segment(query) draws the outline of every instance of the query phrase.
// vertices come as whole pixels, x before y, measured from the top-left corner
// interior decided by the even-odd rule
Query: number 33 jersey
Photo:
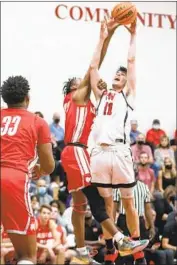
[[[109,90],[104,92],[98,103],[97,110],[97,115],[95,119],[92,131],[92,135],[94,140],[96,144],[106,143],[107,144],[112,145],[116,144],[116,139],[121,139],[127,143],[129,143],[129,117],[133,110],[133,104],[131,96],[126,97],[123,91],[119,92],[113,90]]]
[[[24,109],[7,108],[1,110],[1,167],[13,168],[24,172],[29,173],[36,163],[38,158],[37,153],[37,145],[43,144],[51,142],[50,131],[47,123],[43,119],[28,111]]]

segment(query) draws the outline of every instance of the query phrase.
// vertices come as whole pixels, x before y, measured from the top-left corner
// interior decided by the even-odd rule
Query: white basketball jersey
[[[128,120],[128,117],[130,113],[128,113],[133,111],[132,103],[131,101],[131,106],[128,101],[129,97],[127,99],[123,91],[119,92],[118,92],[114,90],[109,90],[104,92],[99,102],[98,103],[97,111],[97,115],[94,121],[94,123],[92,131],[92,135],[96,144],[99,144],[104,143],[112,145],[116,144],[116,139],[122,140],[128,143],[130,142],[129,137],[128,123],[127,125]]]

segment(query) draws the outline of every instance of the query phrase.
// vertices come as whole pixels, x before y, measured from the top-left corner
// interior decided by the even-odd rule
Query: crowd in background
[[[152,123],[152,128],[147,131],[146,135],[142,133],[138,128],[138,123],[135,119],[131,121],[131,130],[130,135],[132,156],[134,161],[137,185],[134,190],[135,202],[138,212],[140,220],[140,229],[142,238],[150,238],[150,243],[145,252],[146,261],[151,265],[155,264],[160,265],[167,264],[171,265],[175,264],[177,257],[177,170],[177,130],[175,130],[173,139],[169,139],[165,131],[161,128],[159,120],[155,119]],[[64,130],[60,125],[60,115],[54,112],[53,121],[50,125],[53,153],[56,163],[55,171],[49,176],[45,176],[36,181],[32,181],[30,187],[31,201],[31,205],[38,224],[37,234],[38,250],[38,263],[43,264],[49,262],[49,264],[67,264],[75,254],[75,242],[71,220],[72,210],[72,203],[71,196],[67,190],[67,180],[61,164],[60,156],[64,146]],[[94,257],[100,263],[104,261],[104,254],[105,244],[101,227],[93,218],[88,206],[85,218],[85,239],[86,243]],[[115,223],[123,230],[124,234],[129,234],[126,224],[126,220],[118,189],[115,189],[113,194],[115,209]],[[6,234],[3,232],[3,244],[2,253],[6,263],[11,263],[14,258],[13,248]],[[51,230],[47,238],[41,238],[42,232],[40,225],[42,223],[44,228],[48,224]],[[131,258],[122,258],[118,257],[117,264],[133,264]],[[42,112],[36,112],[40,117],[44,118]],[[53,243],[56,243],[56,247],[52,249]],[[57,224],[54,227],[53,223]]]

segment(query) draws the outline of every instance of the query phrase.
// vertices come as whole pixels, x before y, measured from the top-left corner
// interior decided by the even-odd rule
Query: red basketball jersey
[[[92,124],[95,117],[95,108],[93,104],[92,105],[90,99],[86,105],[77,105],[72,99],[72,92],[65,97],[64,102],[64,108],[66,116],[65,119],[65,143],[71,143],[78,142],[87,145],[88,138],[90,133]]]
[[[46,225],[42,225],[39,217],[36,221],[37,221],[38,227],[36,232],[37,242],[38,243],[42,244],[46,244],[49,239],[53,239],[53,237],[49,227],[49,224],[50,220],[48,221]]]
[[[51,141],[50,132],[49,127],[45,120],[28,111],[24,109],[9,108],[1,110],[1,167],[5,167],[12,168],[28,173],[33,168],[37,161],[37,145],[40,144],[50,143]]]

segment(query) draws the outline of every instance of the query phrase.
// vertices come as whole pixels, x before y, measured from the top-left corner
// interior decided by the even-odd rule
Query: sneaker
[[[104,263],[102,264],[107,265],[114,265],[115,263],[116,258],[117,260],[118,254],[118,250],[117,252],[116,248],[111,249],[113,250],[108,250],[104,258]]]
[[[99,265],[102,264],[96,261],[92,258],[88,255],[90,254],[84,255],[82,255],[78,252],[77,251],[77,256],[73,257],[70,263],[71,264],[82,264],[95,265]]]
[[[121,256],[125,256],[134,254],[134,253],[142,251],[147,246],[149,242],[149,240],[142,240],[134,241],[126,237],[123,239],[123,243],[121,245],[118,241],[118,247],[120,255]]]

